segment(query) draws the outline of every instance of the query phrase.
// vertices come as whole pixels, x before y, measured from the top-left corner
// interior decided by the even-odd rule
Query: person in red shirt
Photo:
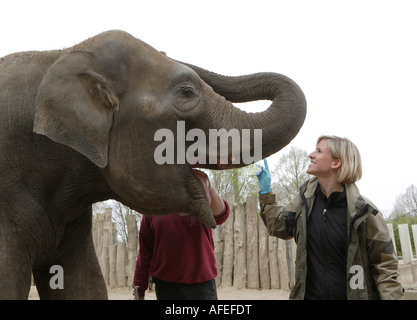
[[[184,213],[175,213],[167,216],[146,216],[142,218],[139,235],[139,249],[134,276],[133,285],[139,287],[139,299],[144,299],[150,276],[155,284],[156,296],[158,300],[217,300],[217,293],[215,279],[217,275],[217,265],[214,253],[214,243],[211,229],[200,222],[195,216]],[[224,223],[228,218],[230,210],[228,203],[212,188],[206,174],[194,169],[194,174],[199,178],[204,187],[217,225]]]

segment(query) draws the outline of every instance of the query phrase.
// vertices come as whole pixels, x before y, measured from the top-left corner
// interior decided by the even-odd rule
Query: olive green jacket
[[[383,299],[403,299],[403,290],[398,278],[398,262],[389,233],[387,225],[382,215],[370,201],[361,196],[355,183],[346,185],[348,238],[347,259],[347,299],[352,300]],[[313,207],[318,180],[314,178],[307,182],[300,188],[300,192],[286,208],[277,205],[275,201],[275,195],[271,193],[260,194],[261,217],[268,230],[269,234],[286,240],[294,237],[297,244],[296,257],[295,284],[290,293],[290,299],[304,299],[307,269],[307,218]]]

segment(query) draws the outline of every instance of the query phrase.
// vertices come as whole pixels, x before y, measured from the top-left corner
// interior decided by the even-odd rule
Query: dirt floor
[[[267,290],[247,289],[223,288],[218,288],[218,296],[219,300],[288,300],[289,295],[289,291],[274,289]],[[108,292],[109,300],[133,300],[132,289],[130,288],[108,288]],[[35,287],[33,286],[31,289],[29,296],[29,300],[35,300],[39,299],[39,297]],[[154,300],[156,299],[154,291],[147,291],[144,299],[150,300]]]

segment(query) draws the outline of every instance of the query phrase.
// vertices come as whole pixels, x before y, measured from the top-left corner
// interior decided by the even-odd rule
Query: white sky
[[[417,79],[417,6],[414,0],[270,0],[245,1],[223,0],[198,1],[194,0],[159,0],[145,1],[135,0],[33,1],[14,0],[1,4],[0,35],[0,57],[16,51],[61,49],[72,46],[99,33],[112,29],[125,30],[173,58],[191,63],[221,74],[236,75],[267,71],[285,74],[297,82],[307,97],[308,111],[306,121],[299,134],[290,145],[312,152],[317,138],[320,134],[332,134],[347,137],[357,145],[362,155],[363,167],[363,178],[358,184],[362,194],[372,200],[387,216],[393,207],[396,198],[412,184],[417,185],[417,149],[414,141],[416,137]],[[269,159],[271,168],[286,148]],[[269,105],[256,103],[255,108],[264,108]]]

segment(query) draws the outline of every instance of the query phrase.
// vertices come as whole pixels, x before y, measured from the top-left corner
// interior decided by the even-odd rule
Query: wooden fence
[[[107,285],[111,287],[119,287],[132,286],[134,270],[138,251],[138,229],[135,215],[127,215],[126,220],[128,231],[128,239],[127,243],[118,241],[116,223],[112,221],[112,208],[106,208],[104,213],[96,214],[93,223],[93,239],[97,255],[102,272]]]
[[[249,197],[245,203],[235,203],[233,193],[226,197],[231,209],[229,219],[222,225],[213,230],[213,236],[215,244],[215,254],[218,266],[218,275],[216,279],[216,286],[258,289],[280,289],[289,290],[294,277],[294,268],[295,246],[292,240],[285,241],[268,235],[266,228],[260,218],[259,214],[257,197]],[[135,267],[138,249],[138,229],[135,215],[127,215],[128,235],[127,243],[117,241],[117,231],[115,223],[111,221],[112,208],[107,208],[104,213],[96,214],[93,225],[93,237],[97,255],[106,283],[111,287],[118,287],[131,286]]]
[[[235,203],[233,193],[226,198],[230,206],[231,210],[228,220],[222,225],[213,230],[213,236],[215,244],[215,254],[218,267],[217,286],[256,289],[280,289],[289,290],[294,280],[295,243],[291,240],[286,241],[268,235],[266,228],[260,218],[257,197],[248,197],[246,203]],[[138,231],[136,215],[127,215],[128,237],[127,243],[117,241],[117,232],[116,226],[111,217],[112,209],[108,207],[104,212],[95,216],[93,227],[93,237],[99,262],[106,282],[110,287],[120,287],[131,286],[138,252]],[[417,285],[417,262],[413,255],[408,224],[399,225],[398,231],[400,236],[403,255],[400,265],[400,280],[405,285]],[[417,225],[412,225],[412,231],[416,249],[417,247]],[[395,247],[394,231],[391,224],[388,225]]]
[[[260,218],[257,197],[248,197],[246,203],[235,203],[233,194],[229,194],[226,199],[230,205],[231,211],[228,220],[222,225],[213,230],[213,236],[215,243],[215,254],[219,271],[216,281],[217,286],[256,289],[280,289],[289,290],[294,278],[295,245],[291,239],[287,241],[269,236],[266,228]]]
[[[410,234],[410,229],[408,224],[398,224],[398,230],[402,255],[400,258],[399,270],[400,280],[402,284],[405,289],[411,288],[412,289],[417,289],[417,228],[417,224],[411,225],[411,231],[413,236],[414,244],[415,251],[416,255],[414,255],[411,243]],[[394,235],[393,224],[388,224],[389,229],[391,238],[394,244],[394,248],[397,252]]]

